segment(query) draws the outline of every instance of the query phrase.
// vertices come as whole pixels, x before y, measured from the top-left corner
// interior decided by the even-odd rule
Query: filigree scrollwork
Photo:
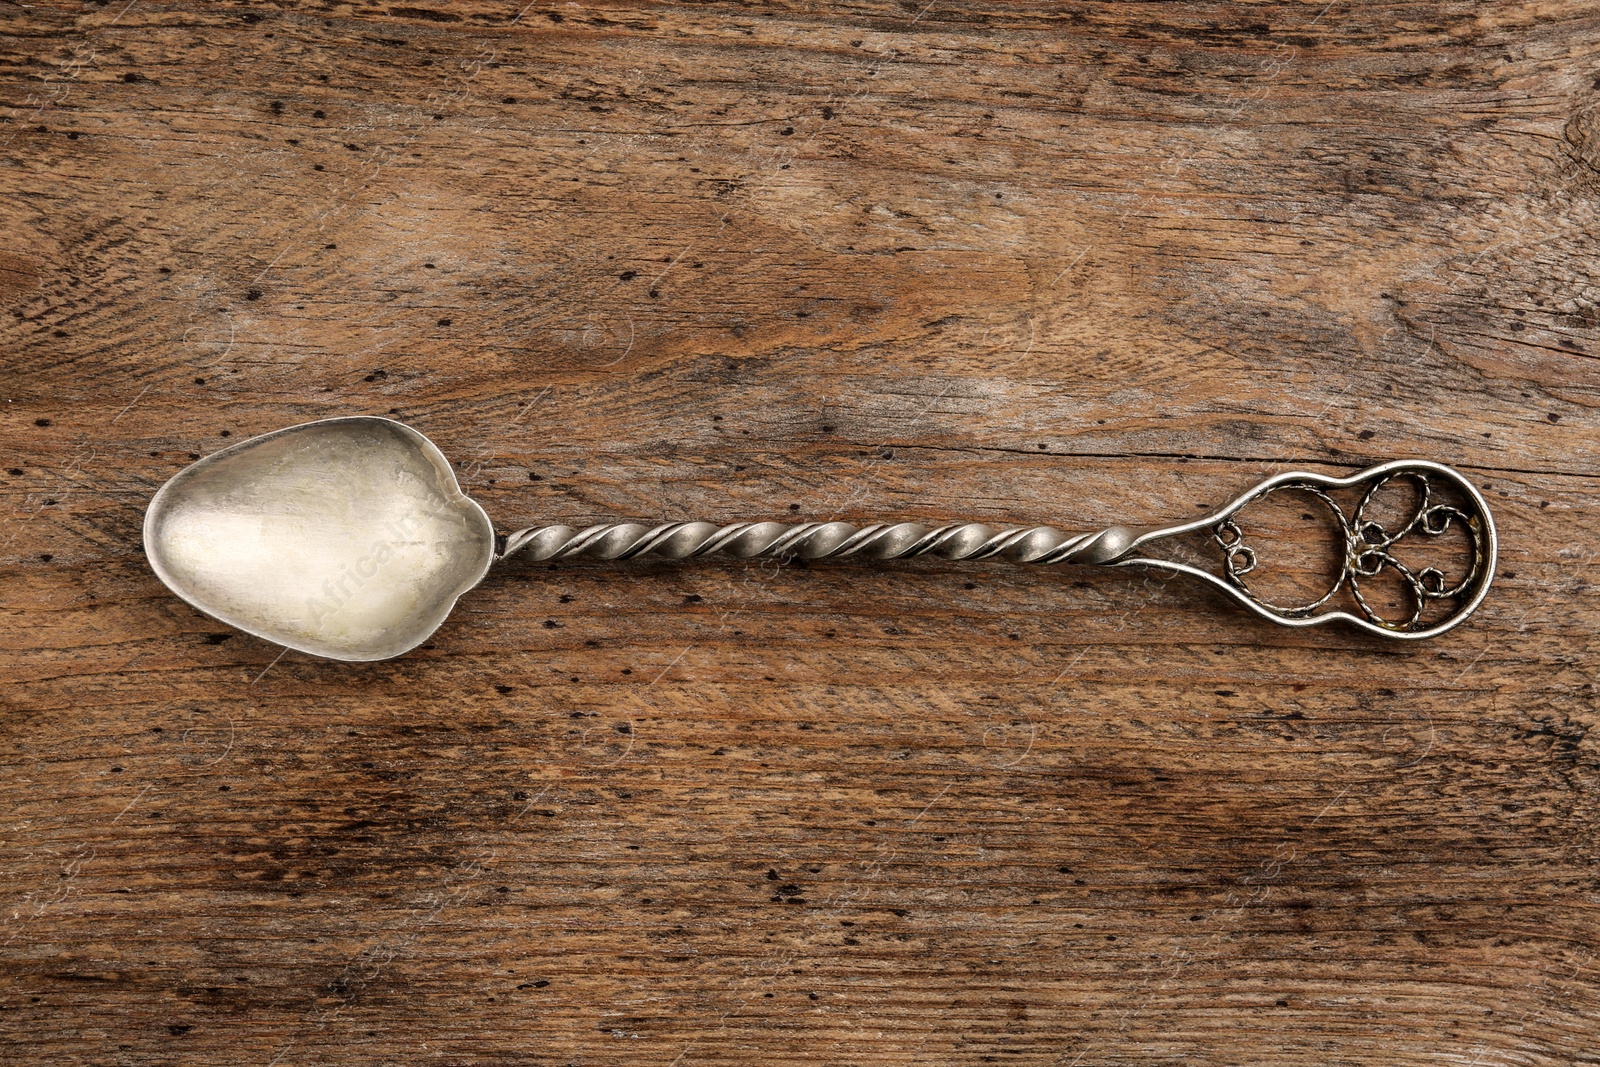
[[[1319,611],[1345,589],[1360,615],[1372,628],[1400,636],[1427,636],[1450,627],[1474,608],[1486,589],[1495,557],[1494,529],[1481,497],[1455,473],[1437,465],[1396,463],[1368,472],[1372,480],[1350,515],[1326,489],[1351,485],[1358,479],[1334,480],[1308,475],[1275,480],[1235,503],[1212,524],[1211,532],[1222,553],[1223,573],[1239,597],[1260,611],[1287,621],[1320,621]],[[1342,559],[1330,587],[1316,600],[1287,606],[1269,601],[1252,588],[1248,577],[1259,565],[1258,551],[1248,544],[1238,516],[1245,507],[1286,489],[1306,494],[1320,501],[1336,523]],[[1454,529],[1466,537],[1468,562],[1461,577],[1452,582],[1439,567],[1407,564],[1401,541],[1442,537]],[[1387,576],[1396,580],[1410,609],[1393,618],[1381,613],[1363,584]],[[1374,502],[1382,490],[1400,480],[1413,488],[1413,500],[1397,519],[1385,521],[1376,516]],[[1440,501],[1439,482],[1450,483],[1461,503]]]

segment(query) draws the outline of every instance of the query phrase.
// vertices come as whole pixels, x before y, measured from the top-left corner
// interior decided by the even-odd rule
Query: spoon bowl
[[[373,417],[341,417],[291,427],[246,440],[200,460],[169,480],[152,499],[144,521],[144,545],[154,571],[174,592],[201,611],[243,631],[318,656],[352,662],[396,657],[424,642],[444,620],[460,596],[484,578],[494,557],[494,530],[482,508],[462,492],[446,458],[425,436],[399,422]]]

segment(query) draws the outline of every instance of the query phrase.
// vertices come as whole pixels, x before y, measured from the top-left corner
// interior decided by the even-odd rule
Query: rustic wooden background
[[[1600,714],[1595,694],[1600,366],[1600,6],[1591,2],[1009,3],[987,0],[780,4],[415,0],[425,5],[0,2],[0,1057],[11,1064],[474,1064],[1559,1065],[1600,1061]],[[1479,617],[1431,644],[1270,628],[1186,582],[919,561],[890,568],[658,562],[513,566],[472,594],[429,646],[389,664],[333,665],[234,634],[169,595],[144,564],[139,525],[150,493],[189,461],[255,432],[340,413],[393,413],[438,440],[499,524],[783,516],[1100,522],[1183,517],[1289,465],[1336,473],[1399,455],[1455,463],[1488,490],[1504,536],[1501,574]]]

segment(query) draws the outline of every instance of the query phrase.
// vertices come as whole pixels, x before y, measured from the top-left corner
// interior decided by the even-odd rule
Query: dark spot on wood
[[[453,325],[453,320],[450,318],[441,318],[437,321],[437,325],[441,327],[448,327]]]
[[[34,425],[41,428],[46,428],[52,425],[51,420],[47,418],[40,418],[35,420]]]
[[[397,7],[388,9],[388,13],[396,17],[417,19],[439,23],[452,23],[462,21],[460,16],[451,12],[419,7]]]

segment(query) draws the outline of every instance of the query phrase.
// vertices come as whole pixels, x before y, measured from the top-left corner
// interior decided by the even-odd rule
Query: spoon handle
[[[650,554],[679,560],[722,552],[737,557],[779,557],[812,560],[852,556],[876,561],[930,554],[954,560],[997,558],[1018,563],[1064,563],[1151,567],[1205,581],[1257,615],[1288,627],[1312,626],[1338,619],[1383,636],[1416,639],[1441,634],[1464,620],[1484,598],[1494,573],[1498,541],[1485,499],[1459,472],[1429,461],[1393,461],[1341,478],[1295,471],[1267,478],[1212,514],[1166,526],[1133,528],[1116,524],[1091,532],[1070,533],[1048,526],[994,528],[979,522],[931,526],[915,523],[777,522],[632,524],[611,522],[578,529],[560,524],[530,527],[508,535],[496,560],[520,553],[537,562],[582,556],[615,561]],[[1258,562],[1241,515],[1250,505],[1279,492],[1296,492],[1321,504],[1343,549],[1341,565],[1322,596],[1301,604],[1286,605],[1267,600],[1250,583]],[[1161,539],[1199,531],[1209,532],[1221,557],[1221,574],[1185,563],[1138,554],[1140,550]],[[1398,543],[1434,540],[1449,532],[1465,543],[1465,559],[1454,579],[1437,567],[1410,563]],[[1381,612],[1362,582],[1397,586],[1405,603],[1398,614]],[[1378,494],[1397,482],[1410,510],[1379,520]],[[1329,493],[1364,489],[1352,512]],[[1322,611],[1342,593],[1353,610]]]
[[[1090,533],[1069,533],[1047,526],[997,528],[975,522],[932,527],[916,523],[877,523],[861,526],[839,521],[788,524],[768,521],[718,525],[707,522],[675,522],[652,526],[628,523],[599,524],[578,530],[561,524],[533,527],[508,535],[500,559],[519,552],[533,561],[559,560],[582,555],[610,561],[651,554],[678,560],[722,552],[739,558],[778,557],[812,560],[852,556],[875,560],[890,560],[930,554],[953,560],[974,560],[995,557],[1018,563],[1105,563],[1125,552],[1133,533],[1120,525]]]

